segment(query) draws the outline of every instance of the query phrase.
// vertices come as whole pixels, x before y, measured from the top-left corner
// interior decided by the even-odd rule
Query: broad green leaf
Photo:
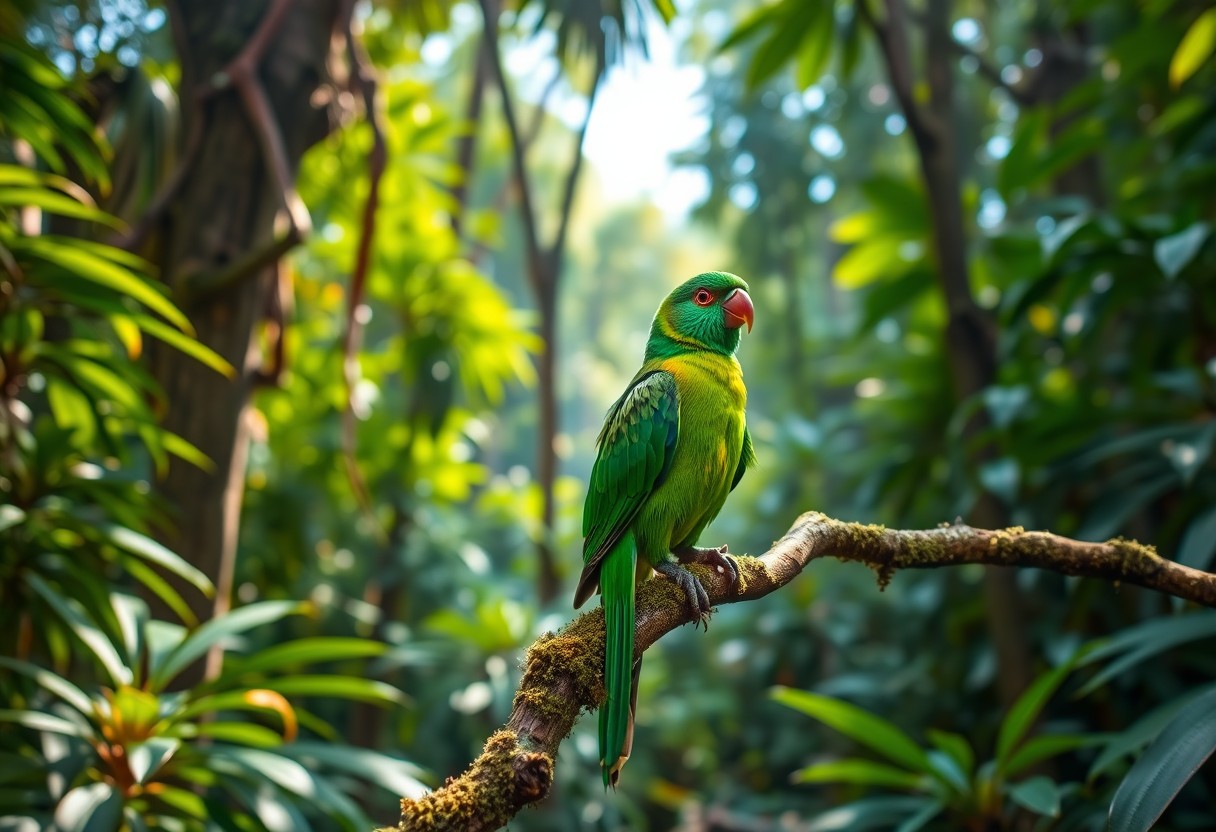
[[[1109,742],[1092,764],[1086,778],[1091,783],[1126,756],[1134,754],[1141,750],[1160,734],[1164,727],[1172,721],[1178,712],[1204,693],[1204,689],[1198,689],[1173,699],[1149,712],[1124,730],[1111,736]]]
[[[785,687],[771,689],[770,696],[779,703],[813,717],[894,762],[918,773],[927,773],[930,768],[927,753],[897,726],[854,705],[822,695]]]
[[[397,795],[408,796],[421,796],[428,788],[422,781],[426,775],[424,771],[412,763],[380,752],[333,743],[313,742],[297,742],[279,747],[276,752],[310,766],[314,763],[371,781]]]
[[[197,727],[196,735],[232,744],[257,748],[270,748],[283,745],[284,740],[281,734],[265,726],[251,722],[219,721],[200,723]]]
[[[213,762],[220,760],[230,760],[237,763],[250,774],[270,781],[291,793],[306,796],[311,793],[313,785],[313,777],[305,767],[296,761],[266,750],[224,745],[217,745],[212,748],[209,754]]]
[[[232,636],[253,628],[266,625],[286,616],[302,612],[305,606],[296,601],[265,601],[238,608],[220,617],[206,622],[165,658],[162,664],[154,669],[150,682],[153,690],[160,690],[181,671],[208,652],[211,648]]]
[[[1014,777],[1039,762],[1064,753],[1078,749],[1103,744],[1109,740],[1110,734],[1059,734],[1033,737],[1023,744],[1010,758],[1004,768],[1005,777]]]
[[[845,759],[814,764],[798,770],[791,775],[791,781],[798,783],[847,783],[859,785],[884,786],[912,790],[922,788],[926,782],[925,778],[921,775],[885,764],[863,759]]]
[[[812,14],[798,51],[796,69],[796,83],[799,89],[804,89],[817,82],[824,72],[831,57],[835,32],[834,3],[823,0],[805,0],[812,9]]]
[[[123,800],[118,791],[110,783],[90,783],[73,789],[64,796],[55,811],[55,825],[58,832],[117,832],[121,824]]]
[[[273,713],[279,716],[283,726],[283,735],[293,739],[297,728],[298,711],[278,692],[260,688],[251,688],[204,695],[191,701],[171,716],[172,723],[180,725],[197,717],[213,715],[226,711],[252,711],[262,713]]]
[[[1118,632],[1114,636],[1100,641],[1087,654],[1081,664],[1090,664],[1116,655],[1123,654],[1100,671],[1077,691],[1076,698],[1088,695],[1110,680],[1142,662],[1179,645],[1192,641],[1216,637],[1216,611],[1204,610],[1184,615],[1153,619]]]
[[[772,24],[777,16],[778,6],[774,4],[759,7],[753,10],[731,33],[717,48],[717,52],[724,52],[758,35],[763,29]]]
[[[175,553],[153,539],[124,527],[109,525],[101,528],[102,534],[115,545],[165,569],[172,574],[179,577],[209,596],[213,594],[214,588],[206,576]]]
[[[134,746],[129,749],[129,763],[132,774],[138,783],[147,783],[152,777],[177,751],[182,743],[178,739],[166,737],[153,737]]]
[[[286,696],[323,696],[391,705],[407,705],[409,700],[407,696],[395,687],[375,680],[358,677],[332,675],[301,675],[268,680],[262,683],[264,687],[278,692]]]
[[[389,645],[368,639],[341,637],[316,637],[301,639],[270,647],[248,657],[231,657],[226,663],[224,677],[286,668],[300,665],[381,656],[387,651]]]
[[[92,739],[90,732],[81,725],[63,718],[39,711],[23,710],[0,710],[0,723],[13,723],[38,731],[47,732],[86,739]]]
[[[44,188],[0,187],[0,206],[33,207],[48,213],[104,224],[112,228],[121,229],[126,226],[121,220],[95,207],[63,194]]]
[[[1170,84],[1175,87],[1180,86],[1194,74],[1208,59],[1216,48],[1216,9],[1208,9],[1193,22],[1184,35],[1172,58],[1169,69]]]
[[[1213,555],[1216,555],[1216,504],[1197,515],[1188,526],[1180,541],[1176,561],[1184,565],[1206,571],[1211,566]]]
[[[129,684],[132,679],[131,669],[124,663],[115,646],[103,632],[86,618],[82,607],[75,599],[66,597],[48,584],[38,575],[27,572],[25,579],[28,585],[51,607],[73,632],[95,655],[109,675],[112,684]]]
[[[1117,790],[1111,805],[1108,822],[1109,832],[1148,832],[1185,784],[1216,749],[1216,686],[1209,686],[1203,693],[1181,710],[1135,763]]]
[[[71,238],[48,235],[36,238],[25,238],[22,242],[23,249],[47,261],[66,269],[79,277],[127,295],[163,317],[183,331],[192,334],[192,329],[187,318],[178,310],[176,306],[149,281],[117,264],[111,259],[77,245]]]
[[[1071,671],[1076,660],[1075,655],[1073,658],[1036,679],[1024,693],[1016,700],[1003,721],[999,730],[996,753],[998,771],[1003,771],[1018,745],[1037,719],[1046,703],[1056,691]]]
[[[882,279],[892,279],[909,270],[912,264],[899,256],[900,245],[888,237],[879,237],[867,242],[855,245],[838,260],[832,272],[833,282],[842,289],[850,290],[862,288]]]
[[[1043,776],[1037,776],[1008,787],[1008,795],[1017,804],[1035,813],[1051,817],[1059,817],[1061,796],[1059,786],[1050,778]]]
[[[85,692],[68,680],[49,670],[24,661],[0,655],[0,666],[29,677],[39,685],[65,702],[86,717],[91,717],[93,713],[93,702]]]
[[[1153,249],[1154,259],[1168,279],[1174,279],[1193,261],[1211,235],[1211,228],[1205,223],[1199,222],[1176,234],[1156,240]]]
[[[158,800],[189,817],[205,820],[209,819],[209,813],[202,797],[192,791],[173,786],[164,786],[157,791],[156,796]]]
[[[893,832],[917,832],[936,817],[945,809],[945,805],[938,801],[929,801],[918,811],[895,828]]]

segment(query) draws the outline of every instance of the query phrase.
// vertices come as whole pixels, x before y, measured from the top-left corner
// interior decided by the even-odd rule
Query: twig
[[[352,0],[345,11],[345,34],[351,86],[359,89],[364,105],[365,115],[373,136],[373,145],[368,158],[369,191],[361,215],[360,234],[348,292],[345,328],[342,344],[343,374],[346,390],[346,405],[343,412],[341,438],[345,466],[352,489],[363,511],[370,516],[373,510],[370,495],[358,466],[356,453],[357,437],[354,392],[360,374],[356,354],[361,341],[362,325],[357,312],[363,300],[370,264],[382,176],[387,163],[387,148],[377,102],[378,86],[370,65],[356,37]]]
[[[813,560],[824,557],[861,563],[876,571],[880,588],[889,582],[895,571],[975,564],[1044,568],[1061,574],[1135,584],[1209,607],[1216,607],[1216,576],[1161,559],[1152,547],[1121,539],[1098,543],[1081,542],[1043,532],[1028,532],[1019,527],[990,532],[959,524],[926,531],[902,531],[836,520],[814,511],[802,515],[785,535],[760,557],[738,557],[740,583],[733,589],[724,575],[694,566],[713,604],[757,600],[790,582]],[[604,621],[601,608],[576,617],[561,633],[544,635],[531,646],[507,725],[489,738],[482,753],[460,777],[450,778],[444,786],[418,799],[402,799],[398,829],[407,832],[482,832],[503,826],[523,807],[543,800],[549,794],[558,747],[583,711],[596,709],[603,701]],[[666,633],[693,620],[681,590],[666,580],[653,579],[640,586],[637,595],[635,651],[638,656]]]
[[[257,75],[257,70],[266,51],[281,28],[287,14],[295,4],[295,0],[271,0],[271,6],[252,37],[233,60],[212,81],[212,94],[230,86],[236,89],[250,118],[275,181],[283,206],[299,240],[306,238],[311,230],[311,222],[306,208],[296,192],[281,129],[269,103],[264,87]]]
[[[527,252],[530,268],[526,270],[535,295],[539,298],[543,296],[548,279],[544,264],[544,260],[525,157],[526,147],[521,139],[521,133],[501,59],[498,41],[498,11],[496,0],[479,0],[483,16],[484,46],[490,61],[490,68],[499,92],[505,121],[510,135],[514,176],[518,188]]]

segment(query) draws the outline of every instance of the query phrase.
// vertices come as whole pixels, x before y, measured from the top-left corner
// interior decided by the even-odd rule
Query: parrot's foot
[[[668,560],[664,560],[654,567],[656,571],[675,583],[682,589],[685,594],[690,609],[694,616],[696,624],[702,624],[707,628],[709,618],[712,612],[712,606],[708,594],[698,578],[678,562]]]
[[[693,546],[687,546],[676,549],[674,553],[681,563],[693,563],[702,564],[713,568],[720,574],[727,574],[731,594],[737,593],[740,581],[738,568],[734,558],[729,555],[729,550],[727,544],[714,548],[701,548]]]

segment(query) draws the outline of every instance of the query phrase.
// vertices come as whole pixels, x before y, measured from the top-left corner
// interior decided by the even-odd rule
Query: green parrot
[[[598,439],[598,454],[593,467],[583,515],[584,566],[573,601],[578,609],[599,587],[606,625],[605,680],[608,696],[599,713],[599,746],[605,787],[615,785],[631,751],[640,659],[634,661],[635,585],[655,571],[676,583],[684,592],[694,616],[706,623],[712,608],[703,585],[683,564],[700,563],[715,567],[737,585],[738,571],[725,546],[706,550],[695,546],[702,531],[714,518],[755,457],[745,422],[746,390],[736,353],[743,324],[751,330],[755,311],[744,280],[732,274],[711,271],[692,278],[672,291],[660,306],[653,321],[642,366],[608,412]]]

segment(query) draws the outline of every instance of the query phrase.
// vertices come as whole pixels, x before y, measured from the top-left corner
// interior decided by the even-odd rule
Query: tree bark
[[[813,511],[801,516],[785,536],[759,557],[737,557],[740,580],[734,587],[725,575],[700,566],[693,567],[714,604],[756,600],[788,584],[815,559],[827,557],[864,564],[875,571],[880,589],[887,585],[897,570],[978,564],[1043,568],[1063,574],[1136,584],[1210,607],[1216,607],[1216,575],[1182,566],[1159,556],[1152,547],[1120,539],[1099,543],[1087,543],[1018,527],[991,532],[959,524],[922,531],[903,531],[835,520]],[[604,699],[604,617],[600,607],[578,617],[559,633],[543,635],[531,646],[507,725],[489,738],[483,752],[460,777],[449,778],[443,787],[418,799],[403,799],[397,829],[403,832],[483,832],[504,826],[520,809],[543,800],[550,791],[558,748],[582,713],[599,707]],[[658,577],[643,584],[637,592],[635,655],[639,656],[667,632],[694,620],[681,589]]]
[[[227,611],[230,602],[249,436],[243,417],[258,363],[253,342],[254,329],[271,289],[273,261],[291,245],[277,228],[285,198],[248,107],[232,88],[216,92],[207,89],[254,35],[272,3],[238,0],[183,0],[170,6],[173,24],[190,50],[181,56],[183,97],[206,96],[203,107],[183,107],[185,118],[204,121],[185,125],[186,133],[198,136],[197,152],[156,224],[152,246],[163,277],[195,327],[199,339],[237,368],[236,379],[225,378],[172,349],[150,349],[151,369],[170,404],[164,426],[196,446],[214,465],[209,471],[175,459],[157,489],[176,511],[165,542],[209,577],[217,587],[214,603],[184,592],[200,621]],[[291,178],[304,151],[327,134],[332,121],[324,108],[312,103],[327,81],[326,61],[339,7],[339,0],[299,0],[284,17],[255,70],[281,135],[283,156]]]

